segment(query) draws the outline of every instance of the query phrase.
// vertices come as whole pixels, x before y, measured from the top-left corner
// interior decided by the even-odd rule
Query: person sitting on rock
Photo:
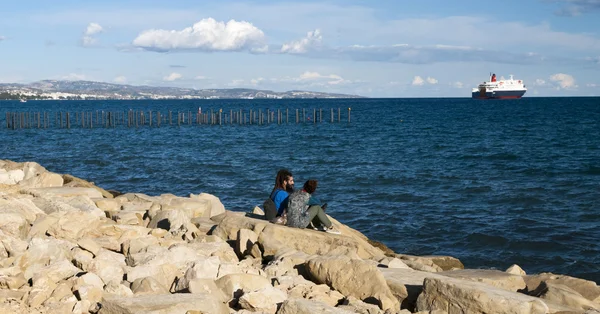
[[[316,190],[318,184],[318,180],[309,180],[304,183],[303,189],[294,192],[288,197],[287,216],[287,221],[286,225],[290,227],[294,227],[303,229],[308,227],[312,222],[313,226],[320,227],[326,232],[334,234],[340,234],[340,232],[334,228],[317,199],[312,197],[312,195]]]
[[[293,175],[288,169],[282,169],[278,171],[275,181],[275,184],[269,198],[273,201],[274,206],[271,210],[270,206],[265,206],[265,215],[267,220],[272,220],[273,218],[281,216],[283,214],[288,203],[288,198],[289,194],[293,192],[294,184],[294,180]]]

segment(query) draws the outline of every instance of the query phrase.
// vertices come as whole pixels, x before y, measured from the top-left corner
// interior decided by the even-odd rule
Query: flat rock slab
[[[438,273],[438,274],[450,277],[480,282],[496,287],[515,292],[526,288],[526,284],[522,276],[510,274],[508,273],[496,270],[480,269],[463,269],[459,270],[447,271]]]
[[[417,311],[444,311],[448,313],[500,313],[525,314],[550,313],[550,308],[541,299],[514,292],[509,291],[478,282],[448,277],[443,278],[425,278],[423,286],[423,290],[417,301]]]
[[[204,294],[163,294],[161,295],[146,295],[127,298],[117,298],[105,299],[101,301],[102,307],[98,314],[184,314],[189,311],[198,311],[202,313],[221,314],[229,314],[229,308],[212,296]]]
[[[87,196],[91,198],[103,198],[102,193],[96,189],[92,188],[74,187],[47,187],[45,188],[33,188],[29,190],[34,192],[43,194],[44,193],[52,194],[64,197],[78,196],[82,195]]]
[[[378,268],[383,275],[394,296],[399,299],[403,299],[401,306],[401,308],[405,308],[410,310],[414,309],[418,296],[422,293],[424,278],[444,278],[444,277],[436,273],[399,268]]]

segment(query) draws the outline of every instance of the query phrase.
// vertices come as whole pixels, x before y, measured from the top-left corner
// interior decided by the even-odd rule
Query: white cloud
[[[424,85],[424,80],[419,76],[415,76],[411,84],[414,86],[420,86]]]
[[[102,26],[96,23],[90,23],[87,27],[85,32],[84,35],[91,36],[102,32],[103,30]]]
[[[127,82],[127,78],[124,76],[119,76],[115,78],[112,80],[116,83],[121,83],[119,84],[125,83]]]
[[[457,81],[451,84],[456,88],[461,89],[464,87],[464,83],[460,82],[461,81]]]
[[[355,83],[360,82],[356,81],[347,80],[343,78],[339,75],[335,74],[324,75],[317,72],[306,71],[297,77],[287,77],[280,79],[275,79],[276,81],[291,82],[295,82],[317,86],[324,86],[328,85],[330,86],[335,85],[339,85]]]
[[[250,80],[250,84],[254,86],[258,85],[259,84],[263,81],[264,81],[264,78],[260,77],[259,78],[253,79]]]
[[[87,77],[83,74],[71,73],[64,76],[60,77],[60,79],[65,80],[85,80],[86,78]]]
[[[137,36],[133,41],[133,45],[148,50],[164,51],[185,50],[216,51],[235,51],[248,50],[254,52],[264,51],[265,36],[263,31],[248,22],[231,20],[227,23],[219,22],[212,18],[207,18],[199,21],[192,26],[179,31],[173,30],[153,29],[144,31]]]
[[[420,76],[415,76],[411,84],[414,86],[422,86],[426,83],[433,85],[438,83],[438,80],[432,77],[428,77],[425,79],[424,79]]]
[[[102,26],[96,23],[89,23],[86,29],[83,34],[83,36],[81,40],[82,44],[82,46],[87,47],[95,45],[99,41],[94,36],[100,33],[104,31],[103,30]]]
[[[198,80],[205,80],[209,79],[209,78],[205,76],[200,75],[198,76],[197,76],[193,79]]]
[[[535,80],[533,84],[535,86],[544,86],[546,85],[546,81],[543,79],[539,79],[539,78]]]
[[[305,53],[312,49],[317,48],[321,45],[322,39],[321,31],[317,28],[316,30],[308,32],[306,37],[299,40],[288,43],[282,45],[281,50],[282,53],[299,54]]]
[[[163,76],[163,81],[167,81],[171,82],[182,78],[183,76],[181,74],[174,72],[169,75],[164,77]]]
[[[573,76],[568,74],[560,73],[556,73],[558,74],[551,75],[550,78],[551,81],[556,83],[563,89],[570,89],[579,87],[575,84],[575,80]]]
[[[239,86],[240,86],[244,84],[244,80],[242,79],[234,79],[229,83],[226,85],[230,86],[234,86],[232,87]]]

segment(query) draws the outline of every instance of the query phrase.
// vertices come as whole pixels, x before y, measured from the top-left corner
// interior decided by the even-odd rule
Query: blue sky
[[[201,88],[223,88],[242,87],[282,91],[296,89],[357,94],[372,97],[468,97],[472,87],[487,79],[490,72],[507,77],[511,74],[525,81],[528,88],[527,96],[600,96],[600,0],[447,1],[431,0],[409,1],[391,0],[369,1],[348,0],[344,1],[282,2],[277,1],[115,1],[25,1],[3,3],[3,17],[0,21],[0,81],[25,83],[46,79],[80,79],[128,84]]]

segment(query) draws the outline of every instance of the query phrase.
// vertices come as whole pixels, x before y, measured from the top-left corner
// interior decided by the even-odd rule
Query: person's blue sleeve
[[[282,215],[284,210],[288,207],[289,197],[288,195],[282,202],[282,206],[281,207],[278,211],[278,216],[280,216]]]
[[[288,196],[288,193],[282,190],[277,192],[276,193],[273,200],[278,211],[278,215],[279,214],[283,211],[284,205],[288,205],[286,204],[284,204],[284,200],[286,200]]]

